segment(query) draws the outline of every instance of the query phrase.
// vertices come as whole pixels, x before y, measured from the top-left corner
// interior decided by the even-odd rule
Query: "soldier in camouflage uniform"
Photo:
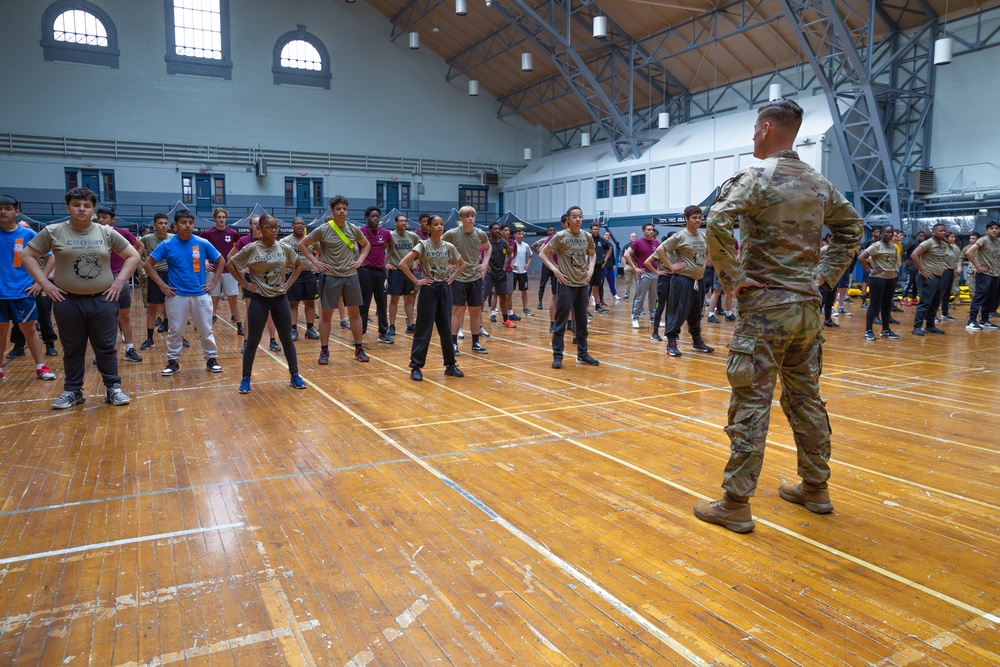
[[[760,107],[754,129],[754,155],[763,163],[740,171],[723,185],[709,213],[706,234],[709,251],[724,289],[737,295],[740,317],[729,346],[727,373],[732,389],[727,431],[731,441],[731,456],[724,473],[724,498],[711,503],[699,499],[694,508],[696,517],[743,534],[755,528],[749,504],[761,472],[775,380],[780,375],[782,383],[781,406],[794,432],[801,484],[782,484],[778,491],[783,498],[819,514],[832,511],[827,484],[829,478],[830,430],[828,417],[817,386],[821,368],[822,325],[819,284],[834,286],[857,250],[862,233],[862,220],[853,207],[825,178],[799,159],[792,149],[802,118],[802,109],[791,100],[777,100]],[[819,252],[824,224],[830,231],[830,245],[822,260]],[[741,237],[739,257],[734,251],[733,225],[739,216]]]

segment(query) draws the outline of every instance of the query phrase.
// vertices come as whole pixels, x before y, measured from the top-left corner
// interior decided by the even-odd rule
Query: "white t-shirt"
[[[526,271],[525,266],[527,262],[533,255],[530,246],[524,242],[517,242],[517,251],[512,263],[514,273],[525,273]]]

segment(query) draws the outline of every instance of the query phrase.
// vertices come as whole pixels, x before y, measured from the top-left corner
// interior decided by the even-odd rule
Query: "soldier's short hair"
[[[696,205],[689,205],[684,209],[683,213],[685,220],[686,220],[695,214],[702,214],[702,208]]]
[[[797,132],[801,124],[803,117],[803,110],[798,104],[791,100],[785,99],[780,99],[766,103],[758,109],[758,120],[770,122],[773,125],[779,126],[792,131]]]

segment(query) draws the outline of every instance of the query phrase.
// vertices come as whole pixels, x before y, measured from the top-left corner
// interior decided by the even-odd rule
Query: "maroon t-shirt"
[[[644,270],[645,270],[645,262],[650,256],[654,254],[659,245],[659,241],[655,239],[648,241],[643,237],[631,243],[631,247],[632,251],[635,256],[635,265]],[[659,265],[654,259],[654,267]]]
[[[370,245],[369,252],[365,259],[363,266],[381,269],[385,269],[386,249],[387,244],[392,244],[391,236],[391,232],[379,226],[374,234],[367,225],[363,225],[360,230]]]
[[[122,270],[125,260],[116,253],[112,252],[110,256],[110,267],[113,274],[116,275]],[[126,229],[123,228],[113,227],[113,229],[123,236],[128,241],[130,245],[134,247],[137,242],[136,237]]]
[[[237,252],[256,240],[259,240],[252,237],[252,235],[244,235],[239,238],[234,245],[234,247]]]
[[[210,242],[221,255],[226,258],[235,246],[240,236],[235,229],[227,227],[223,230],[212,227],[213,228],[201,231],[200,236]],[[208,267],[209,270],[214,270],[214,265],[210,263]]]

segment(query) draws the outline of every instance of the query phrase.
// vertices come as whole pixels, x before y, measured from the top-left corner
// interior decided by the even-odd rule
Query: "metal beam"
[[[401,35],[410,31],[411,28],[430,13],[438,6],[442,4],[443,0],[411,0],[390,19],[391,25],[390,40],[394,41]]]

